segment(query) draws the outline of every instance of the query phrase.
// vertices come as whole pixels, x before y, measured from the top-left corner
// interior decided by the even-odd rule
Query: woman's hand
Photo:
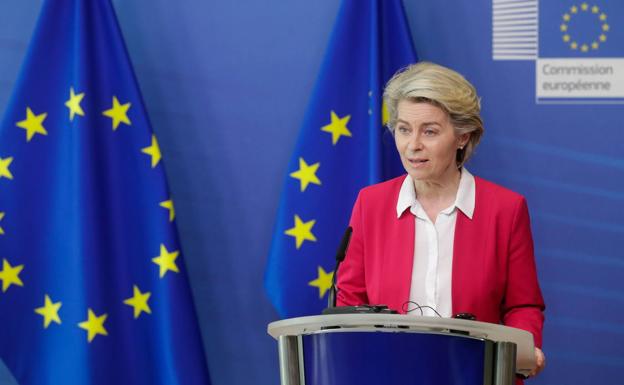
[[[536,366],[531,372],[528,377],[533,377],[540,373],[544,368],[546,363],[545,356],[542,350],[536,347],[535,348]]]

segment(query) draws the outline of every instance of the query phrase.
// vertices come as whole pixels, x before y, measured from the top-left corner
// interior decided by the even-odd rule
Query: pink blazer
[[[475,176],[476,190],[475,211],[471,220],[459,210],[457,214],[452,267],[452,308],[454,314],[465,312],[473,313],[479,321],[498,323],[526,330],[533,333],[536,347],[542,346],[543,311],[545,307],[537,278],[529,215],[526,201],[521,195]],[[354,206],[350,223],[353,228],[353,234],[346,257],[338,271],[338,305],[383,304],[402,313],[403,305],[409,298],[414,253],[415,221],[408,209],[397,219],[396,205],[400,189],[405,175],[361,190]]]

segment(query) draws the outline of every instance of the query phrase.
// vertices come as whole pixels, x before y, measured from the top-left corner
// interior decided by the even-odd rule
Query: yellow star
[[[88,342],[91,343],[92,341],[98,334],[106,336],[109,335],[104,327],[104,323],[107,317],[107,313],[97,317],[90,307],[88,310],[88,319],[85,321],[79,323],[78,326],[88,332]]]
[[[138,318],[141,312],[145,312],[151,315],[151,310],[147,302],[151,295],[151,293],[149,292],[142,293],[135,284],[133,287],[133,297],[126,299],[123,303],[133,307],[134,311],[134,319]]]
[[[61,320],[58,314],[59,309],[62,305],[62,302],[53,303],[49,296],[46,293],[43,307],[35,308],[34,312],[43,316],[44,318],[44,328],[47,329],[49,325],[52,321],[56,322],[57,324],[61,324]]]
[[[599,43],[595,41],[593,42],[592,43],[592,49],[596,50],[597,49],[599,48]]]
[[[73,87],[70,87],[70,95],[69,99],[65,102],[65,106],[69,109],[70,121],[73,121],[75,115],[84,116],[84,112],[80,104],[85,94],[83,93],[75,94]]]
[[[607,19],[607,15],[604,13],[602,13],[599,17],[599,18],[601,21],[605,21]]]
[[[169,219],[171,223],[175,218],[175,211],[172,200],[165,200],[167,201],[160,202],[160,206],[169,210]]]
[[[318,277],[307,284],[310,286],[317,287],[319,290],[319,298],[323,298],[325,294],[331,287],[332,283],[333,271],[329,272],[325,272],[321,266],[318,266]]]
[[[569,21],[570,19],[570,15],[566,13],[566,14],[563,15],[563,20],[565,21]]]
[[[296,171],[289,174],[292,177],[300,180],[300,188],[302,192],[306,190],[307,186],[311,183],[321,185],[321,182],[316,175],[316,172],[320,166],[320,162],[310,165],[307,164],[304,159],[300,157],[299,160],[299,170]]]
[[[151,145],[142,149],[142,152],[151,156],[151,167],[153,168],[158,164],[161,159],[161,154],[159,146],[155,136],[156,135],[152,135],[152,138]]]
[[[594,5],[592,8],[592,13],[597,14],[599,11],[599,7]]]
[[[560,30],[563,32],[567,31],[568,30],[568,26],[565,24],[561,24],[560,26]]]
[[[294,218],[295,223],[293,228],[291,228],[285,231],[285,234],[296,238],[296,248],[299,249],[305,240],[311,241],[315,241],[317,240],[311,230],[314,225],[316,221],[312,220],[304,223],[298,215],[295,215]]]
[[[0,272],[0,279],[2,282],[2,291],[6,292],[9,287],[13,284],[19,286],[24,286],[19,276],[25,265],[11,266],[10,263],[5,259],[3,259],[3,268]]]
[[[347,125],[350,119],[350,114],[342,118],[339,118],[334,111],[331,111],[331,123],[322,127],[321,130],[332,134],[332,144],[334,145],[337,143],[341,136],[345,136],[350,137],[352,136],[351,132],[348,130]]]
[[[599,39],[601,42],[605,42],[607,38],[605,34],[601,34],[599,37]]]
[[[103,115],[108,117],[112,119],[112,126],[113,130],[117,129],[120,123],[123,123],[127,125],[131,125],[131,122],[126,114],[131,106],[130,102],[124,104],[120,104],[116,96],[113,96],[113,104],[111,108],[107,110],[103,111]]]
[[[178,250],[169,253],[166,248],[162,243],[160,246],[160,255],[151,260],[160,267],[160,278],[163,278],[167,271],[172,271],[178,273],[179,270],[175,262],[179,254]]]
[[[587,44],[582,44],[581,49],[582,52],[587,52],[589,48]]]
[[[382,102],[382,125],[385,126],[386,126],[389,120],[389,112],[387,106],[385,102]]]
[[[572,6],[570,9],[570,12],[574,14],[578,12],[578,8],[576,6]]]
[[[608,24],[606,24],[606,23],[602,25],[602,30],[606,32],[607,30],[608,32],[610,28]]]
[[[576,50],[578,46],[577,42],[573,41],[570,45],[571,49],[575,50],[575,48]]]
[[[0,221],[4,218],[5,214],[5,212],[0,212]],[[0,227],[0,235],[4,235],[5,233],[2,227]]]
[[[581,4],[581,8],[583,11],[587,11],[589,6],[588,5],[588,4],[584,2],[584,3]]]
[[[563,40],[564,42],[568,42],[570,39],[570,35],[567,34],[563,36]]]
[[[15,125],[26,130],[27,141],[29,142],[35,134],[47,135],[47,131],[43,126],[43,122],[47,116],[47,113],[43,113],[36,116],[28,106],[26,112],[27,115],[25,120],[19,121]]]
[[[8,179],[13,179],[13,176],[9,169],[9,167],[13,160],[13,157],[9,157],[7,158],[0,158],[0,178],[4,177]]]

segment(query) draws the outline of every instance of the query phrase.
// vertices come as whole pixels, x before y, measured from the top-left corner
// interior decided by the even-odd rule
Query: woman
[[[389,128],[394,135],[396,146],[407,175],[365,188],[360,193],[354,206],[351,221],[353,234],[347,255],[338,274],[338,305],[384,304],[403,313],[407,307],[419,306],[418,314],[434,315],[434,310],[445,318],[460,313],[473,313],[479,321],[504,324],[529,331],[534,335],[537,366],[532,375],[544,369],[545,359],[541,350],[544,303],[537,279],[528,211],[525,199],[521,195],[470,174],[463,166],[473,153],[484,131],[480,114],[480,103],[474,87],[456,72],[435,64],[423,62],[410,66],[396,74],[387,84],[383,97],[389,113]]]

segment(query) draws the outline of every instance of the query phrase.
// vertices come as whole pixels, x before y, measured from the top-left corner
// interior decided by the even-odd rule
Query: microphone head
[[[340,263],[341,262],[345,259],[347,249],[352,235],[353,229],[350,225],[345,231],[338,249],[336,255],[336,261]]]

